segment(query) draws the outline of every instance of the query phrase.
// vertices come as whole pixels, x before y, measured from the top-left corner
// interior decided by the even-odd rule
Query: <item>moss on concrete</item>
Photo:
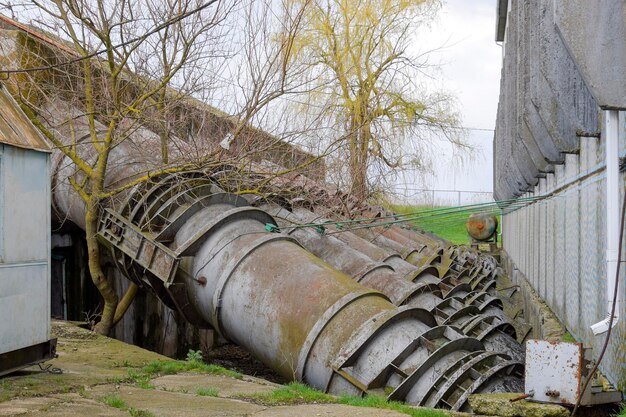
[[[91,386],[125,378],[128,374],[128,369],[145,366],[149,363],[158,360],[170,360],[166,357],[107,337],[98,335],[88,330],[79,327],[73,323],[54,321],[52,328],[52,336],[58,338],[57,352],[59,357],[45,364],[61,370],[63,374],[54,374],[42,371],[37,367],[33,367],[17,372],[5,377],[0,380],[0,402],[17,397],[37,397],[50,394],[75,392],[86,386]]]
[[[475,414],[490,416],[513,417],[568,417],[570,413],[568,409],[557,405],[536,403],[525,400],[510,402],[511,399],[519,396],[521,394],[509,393],[501,394],[478,394],[470,396],[469,402]]]

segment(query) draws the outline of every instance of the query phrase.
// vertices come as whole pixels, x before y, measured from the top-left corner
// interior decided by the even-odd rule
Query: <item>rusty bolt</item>
[[[207,278],[203,276],[200,276],[197,280],[198,283],[203,286],[206,286],[207,282]]]
[[[545,395],[549,397],[558,397],[560,396],[560,392],[558,390],[554,390],[548,389],[547,391],[546,389]]]
[[[520,396],[509,399],[509,402],[516,402],[524,399],[533,397],[534,395],[534,391],[531,390],[529,393],[520,395]]]

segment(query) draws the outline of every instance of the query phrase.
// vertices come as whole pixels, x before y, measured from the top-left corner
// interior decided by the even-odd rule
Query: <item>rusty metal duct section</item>
[[[412,244],[403,245],[385,237],[369,229],[358,229],[353,232],[359,232],[360,236],[352,232],[344,232],[332,235],[338,239],[374,260],[388,264],[399,274],[403,275],[405,280],[437,283],[447,296],[454,294],[460,295],[475,291],[482,293],[495,293],[496,282],[494,278],[495,268],[491,263],[483,264],[482,259],[475,261],[471,269],[467,269],[468,259],[473,253],[456,254],[459,248],[445,248],[424,246],[418,249]],[[293,213],[298,220],[309,223],[326,223],[329,230],[336,231],[333,220],[324,218],[304,208],[294,208]],[[374,241],[382,245],[376,247]],[[419,251],[425,254],[417,256]],[[453,260],[451,254],[456,258]],[[493,258],[489,256],[494,263]]]
[[[389,393],[388,398],[413,404],[457,410],[466,409],[468,395],[477,392],[519,392],[522,388],[522,363],[499,351],[486,351],[483,343],[451,326],[439,325],[435,317],[426,309],[409,306],[396,307],[381,293],[365,287],[304,249],[295,238],[287,234],[268,232],[276,223],[273,217],[261,209],[250,206],[243,198],[224,192],[212,182],[207,172],[194,171],[163,176],[136,186],[120,200],[112,201],[100,221],[98,236],[125,275],[142,286],[151,288],[163,302],[179,311],[189,321],[201,327],[212,327],[228,339],[247,349],[268,366],[287,378],[302,380],[319,389],[335,394]],[[71,161],[57,158],[54,178],[55,206],[80,226],[85,207],[64,179],[73,174]],[[140,146],[130,147],[125,143],[112,150],[111,161],[132,161],[135,153],[142,151]],[[140,170],[140,162],[123,169],[113,169],[107,181],[121,183]],[[441,298],[436,288],[431,295]]]
[[[424,270],[422,274],[417,273],[412,275],[413,279],[407,280],[389,264],[376,261],[336,238],[337,234],[333,235],[322,234],[310,228],[288,228],[292,225],[308,222],[292,212],[275,204],[264,204],[259,207],[272,214],[279,222],[279,226],[283,227],[307,249],[337,269],[363,285],[384,293],[396,306],[411,306],[423,308],[432,313],[438,324],[455,326],[468,336],[475,337],[484,343],[486,350],[508,354],[515,360],[524,361],[524,351],[521,345],[517,342],[515,329],[502,310],[502,300],[484,292],[472,291],[469,284],[456,281],[450,278],[440,280]],[[308,212],[307,219],[313,219],[314,213]]]

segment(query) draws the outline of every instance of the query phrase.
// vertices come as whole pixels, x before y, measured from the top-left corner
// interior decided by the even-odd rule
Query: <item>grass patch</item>
[[[128,407],[125,401],[117,395],[112,394],[104,397],[101,400],[103,403],[111,407],[119,409],[126,410]]]
[[[440,207],[436,208],[420,206],[398,205],[390,204],[387,208],[398,214],[410,214],[406,218],[417,217],[406,224],[411,225],[425,231],[430,232],[450,241],[455,244],[468,244],[469,240],[465,226],[466,222],[470,215],[480,210],[474,209],[461,209],[450,211],[445,209],[453,209],[453,207]],[[500,215],[497,215],[498,223],[498,232],[500,229]]]
[[[561,337],[562,342],[576,343],[578,341],[568,332],[567,332]],[[626,417],[625,415],[624,417]]]
[[[618,417],[626,417],[626,403],[624,404],[623,404],[620,412],[615,416]]]
[[[153,389],[155,388],[151,381],[152,379],[161,375],[170,375],[185,372],[192,372],[226,376],[237,379],[242,379],[243,375],[235,371],[230,370],[217,365],[203,363],[195,354],[187,357],[190,359],[184,361],[178,360],[161,360],[153,361],[138,369],[128,369],[126,377],[118,377],[110,379],[110,382],[117,383],[127,383],[134,384],[143,389]]]
[[[422,408],[413,408],[403,403],[395,402],[388,402],[385,397],[372,395],[363,398],[354,396],[348,396],[336,397],[319,391],[301,383],[292,382],[287,385],[278,388],[269,393],[262,393],[250,395],[243,395],[239,398],[247,399],[263,405],[271,406],[316,403],[338,404],[354,406],[394,410],[415,417],[445,417],[450,415],[442,411]]]
[[[132,408],[128,408],[128,413],[129,411],[130,416],[135,417],[155,417],[155,416],[152,412],[145,410]]]
[[[214,388],[199,388],[196,390],[196,394],[200,396],[218,397],[218,390]]]
[[[145,373],[139,372],[133,369],[128,369],[128,375],[127,382],[134,383],[138,387],[144,389],[155,389],[154,385],[151,384],[151,375]]]
[[[337,398],[312,388],[304,384],[296,382],[292,382],[288,384],[275,389],[271,392],[267,393],[261,393],[249,395],[242,395],[240,398],[248,399],[260,404],[269,406],[301,404],[310,403],[337,403]]]
[[[421,408],[415,408],[403,403],[392,401],[387,401],[385,397],[373,395],[369,395],[369,396],[362,398],[361,397],[347,396],[340,397],[338,402],[341,404],[354,406],[393,410],[414,417],[446,417],[450,415],[440,410]]]
[[[155,417],[154,414],[146,410],[139,409],[133,408],[128,406],[124,400],[115,394],[111,394],[101,398],[100,401],[109,406],[118,409],[127,411],[133,417]]]
[[[129,361],[128,360],[125,360],[121,361],[116,361],[113,363],[113,367],[115,368],[126,367],[131,367],[131,365]]]
[[[150,376],[163,375],[169,375],[184,372],[192,372],[203,373],[226,376],[238,379],[242,379],[243,375],[235,371],[230,370],[217,365],[207,364],[197,360],[186,361],[170,360],[164,360],[162,361],[154,361],[141,368],[141,372]]]

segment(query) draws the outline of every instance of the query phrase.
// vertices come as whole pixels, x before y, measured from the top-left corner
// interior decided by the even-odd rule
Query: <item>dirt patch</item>
[[[210,363],[216,364],[239,372],[246,375],[250,375],[255,377],[264,379],[271,382],[279,384],[284,384],[290,381],[270,369],[251,355],[251,354],[235,344],[225,344],[209,351],[206,360]]]

